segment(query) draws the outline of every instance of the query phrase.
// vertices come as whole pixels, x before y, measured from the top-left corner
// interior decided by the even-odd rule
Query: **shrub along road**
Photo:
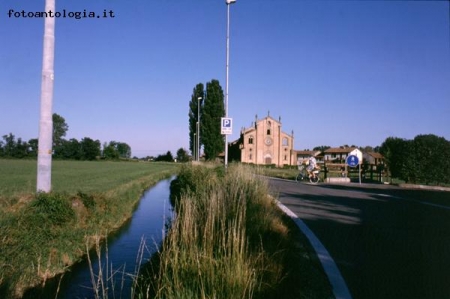
[[[279,200],[305,222],[327,249],[336,263],[345,280],[353,298],[450,298],[450,256],[448,252],[450,245],[450,192],[430,190],[412,190],[386,185],[333,185],[327,184],[311,185],[289,181],[271,179],[270,184],[273,191],[279,194]]]

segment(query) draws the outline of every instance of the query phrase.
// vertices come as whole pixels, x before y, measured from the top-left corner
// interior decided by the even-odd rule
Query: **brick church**
[[[240,134],[240,138],[230,144],[230,159],[245,163],[261,165],[274,165],[281,168],[285,165],[297,165],[297,160],[296,153],[293,149],[294,139],[294,133],[288,134],[282,131],[281,117],[277,121],[269,115],[261,120],[256,115],[255,120],[249,128],[243,128]]]

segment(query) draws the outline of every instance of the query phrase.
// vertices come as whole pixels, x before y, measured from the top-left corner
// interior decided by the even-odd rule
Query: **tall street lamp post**
[[[200,103],[202,99],[202,97],[198,97],[198,106],[197,123],[197,161],[201,160],[200,159]]]
[[[230,17],[230,5],[236,2],[236,0],[225,0],[227,7],[227,21],[226,42],[226,79],[225,100],[225,116],[227,119],[228,115],[228,101],[229,79],[229,33]],[[225,164],[225,168],[227,168],[228,164],[228,145],[227,136],[229,136],[225,134]]]
[[[195,162],[197,159],[197,147],[196,142],[197,144],[197,137],[196,139],[197,133],[194,133],[194,145],[193,152]]]

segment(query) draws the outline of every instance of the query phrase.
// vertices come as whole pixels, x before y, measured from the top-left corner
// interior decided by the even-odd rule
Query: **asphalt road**
[[[274,179],[269,179],[271,188],[280,201],[297,215],[314,233],[329,252],[337,265],[354,299],[381,298],[409,299],[450,298],[450,191],[409,190],[387,185],[340,185],[322,184],[314,185]]]

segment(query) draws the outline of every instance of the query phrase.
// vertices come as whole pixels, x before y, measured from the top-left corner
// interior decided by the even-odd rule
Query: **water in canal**
[[[108,264],[109,271],[118,271],[114,275],[114,286],[108,285],[109,290],[114,289],[114,294],[109,293],[109,298],[130,298],[132,281],[129,275],[136,275],[136,268],[139,251],[142,240],[145,240],[145,247],[142,261],[146,262],[157,249],[163,237],[165,224],[172,214],[172,211],[169,199],[170,191],[169,189],[172,178],[160,182],[146,192],[141,199],[131,220],[126,223],[118,232],[108,239],[108,253],[102,252],[101,263],[104,272]],[[57,298],[62,299],[74,299],[95,298],[92,285],[89,264],[86,260],[72,267],[70,271],[63,276]],[[54,298],[59,280],[49,283],[45,290],[35,290],[24,297],[26,298]],[[94,274],[99,274],[99,262],[95,253],[91,255],[91,260]]]

